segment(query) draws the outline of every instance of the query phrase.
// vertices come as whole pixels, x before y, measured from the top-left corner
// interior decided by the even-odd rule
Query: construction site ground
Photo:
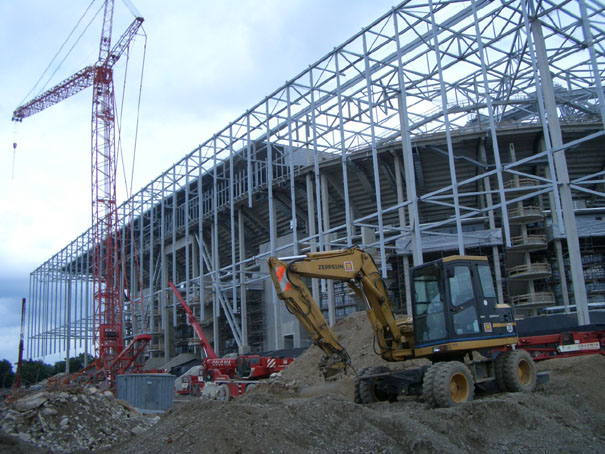
[[[0,453],[96,452],[108,454],[175,453],[441,453],[491,452],[500,453],[605,453],[605,357],[596,355],[548,360],[538,363],[538,369],[551,369],[551,380],[531,394],[478,392],[474,401],[454,408],[433,409],[416,397],[402,397],[398,402],[358,405],[353,402],[353,370],[336,382],[325,383],[316,368],[321,353],[313,346],[285,370],[280,378],[258,387],[243,397],[226,402],[198,398],[176,399],[174,407],[159,417],[141,415],[109,396],[82,390],[55,396],[58,391],[48,391],[49,397],[39,407],[26,409],[26,418],[18,412],[27,406],[19,400],[32,399],[31,395],[4,401],[0,415]],[[335,325],[335,330],[351,357],[355,368],[386,364],[373,352],[371,332],[365,314],[355,314]],[[83,435],[92,442],[92,446],[43,442],[49,439],[65,440]],[[103,407],[117,413],[111,417],[81,417],[86,413],[95,416],[101,401]],[[77,417],[80,428],[71,423]],[[61,413],[69,407],[72,415]],[[51,402],[57,413],[48,410]],[[40,429],[44,435],[40,441]]]

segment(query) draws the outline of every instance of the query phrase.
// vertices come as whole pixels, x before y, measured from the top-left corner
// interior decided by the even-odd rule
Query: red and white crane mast
[[[117,276],[118,252],[116,230],[117,225],[116,164],[114,91],[112,67],[107,64],[110,51],[113,13],[113,0],[105,1],[105,7],[98,61],[103,63],[96,66],[93,83],[91,165],[93,254],[92,267],[95,323],[98,328],[97,351],[97,360],[102,363],[97,367],[108,371],[116,356],[123,350],[122,317],[122,309],[118,287]]]
[[[95,333],[94,341],[96,350],[97,370],[107,376],[113,384],[115,374],[120,373],[135,359],[125,353],[122,324],[122,306],[119,287],[118,225],[116,185],[117,175],[117,164],[115,130],[115,103],[113,77],[113,66],[128,47],[142,24],[143,18],[137,17],[121,37],[115,47],[111,47],[114,0],[105,0],[103,22],[98,61],[92,66],[86,67],[52,88],[15,110],[13,120],[19,121],[68,98],[91,85],[93,86],[92,109],[91,142],[92,227],[93,245],[91,250],[92,258],[93,298]]]

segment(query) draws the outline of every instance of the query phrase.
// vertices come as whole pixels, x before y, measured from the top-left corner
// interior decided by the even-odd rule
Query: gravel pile
[[[93,387],[54,391],[42,390],[26,394],[17,398],[5,400],[0,409],[0,429],[9,440],[13,437],[49,451],[59,453],[73,452],[77,450],[92,450],[113,445],[146,430],[159,420],[142,416],[138,411],[125,402],[115,399],[111,393],[99,391]]]
[[[351,368],[348,369],[345,377],[353,378],[356,372],[366,367],[373,366],[386,366],[392,369],[413,368],[430,363],[426,359],[410,360],[400,364],[384,361],[377,352],[379,347],[374,344],[374,337],[366,312],[354,312],[346,318],[339,321],[334,325],[333,329],[338,340],[348,353],[351,359]],[[323,355],[322,350],[314,345],[309,348],[282,372],[283,378],[300,386],[320,385],[325,381],[317,366]]]
[[[551,369],[551,381],[530,394],[512,393],[477,393],[474,401],[452,408],[433,409],[416,397],[402,397],[398,402],[358,405],[353,402],[353,370],[335,382],[326,383],[316,367],[323,352],[312,346],[282,373],[281,378],[257,387],[249,394],[229,402],[195,399],[166,413],[152,432],[144,433],[127,442],[113,447],[107,454],[139,454],[143,452],[159,452],[163,454],[226,453],[249,454],[282,453],[286,454],[329,453],[341,454],[378,453],[457,453],[480,452],[519,454],[532,453],[570,453],[605,452],[605,357],[598,355],[552,360],[539,363],[538,369]],[[369,366],[386,365],[394,369],[404,366],[415,367],[424,364],[426,360],[386,363],[374,352],[372,332],[365,313],[355,313],[335,325],[334,330],[339,340],[350,354],[353,367],[358,370]]]

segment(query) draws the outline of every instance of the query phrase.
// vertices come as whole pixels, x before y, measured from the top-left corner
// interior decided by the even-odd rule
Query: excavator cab
[[[413,291],[412,300],[415,345],[417,356],[449,355],[454,356],[465,351],[487,348],[495,345],[515,343],[517,334],[512,310],[509,305],[498,304],[488,260],[484,257],[470,256],[452,256],[415,267],[412,272]]]

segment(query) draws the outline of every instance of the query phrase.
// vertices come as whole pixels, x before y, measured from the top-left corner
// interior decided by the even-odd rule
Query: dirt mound
[[[109,451],[113,454],[137,454],[143,451],[181,454],[204,452],[245,453],[418,453],[464,453],[469,452],[522,453],[605,452],[605,394],[601,391],[605,385],[605,357],[593,356],[553,360],[540,363],[538,369],[552,369],[551,381],[530,394],[510,394],[478,393],[474,401],[454,408],[434,409],[414,397],[402,397],[398,403],[353,404],[353,370],[336,382],[325,383],[317,367],[323,352],[316,347],[311,347],[283,372],[281,381],[259,386],[251,393],[230,402],[196,400],[163,416],[155,429]],[[374,351],[371,327],[364,313],[355,313],[335,325],[334,330],[339,340],[349,353],[355,369],[379,365],[394,365],[384,361]],[[410,361],[405,364],[412,367],[427,363],[423,361]]]
[[[530,394],[479,394],[475,401],[454,408],[432,409],[415,398],[406,397],[395,403],[378,403],[364,406],[354,404],[349,397],[326,392],[304,398],[295,388],[273,384],[231,402],[195,400],[164,415],[154,430],[139,435],[132,440],[115,447],[109,453],[137,454],[141,452],[156,452],[181,454],[205,452],[246,453],[404,453],[409,452],[432,453],[448,452],[452,453],[481,452],[514,453],[601,452],[605,451],[605,394],[601,391],[605,385],[605,358],[597,355],[557,360],[541,363],[541,368],[552,368],[551,382]]]
[[[379,347],[374,344],[374,337],[366,312],[355,312],[335,324],[333,329],[339,341],[350,355],[352,368],[347,371],[347,377],[353,377],[355,373],[363,368],[373,366],[386,366],[392,368],[393,364],[383,360],[377,352]],[[282,376],[286,381],[293,382],[297,385],[302,386],[318,385],[324,382],[323,376],[317,368],[323,353],[319,348],[313,345],[282,372]],[[405,361],[405,367],[414,367],[429,363],[424,360]],[[397,368],[402,368],[401,364],[397,364]]]

